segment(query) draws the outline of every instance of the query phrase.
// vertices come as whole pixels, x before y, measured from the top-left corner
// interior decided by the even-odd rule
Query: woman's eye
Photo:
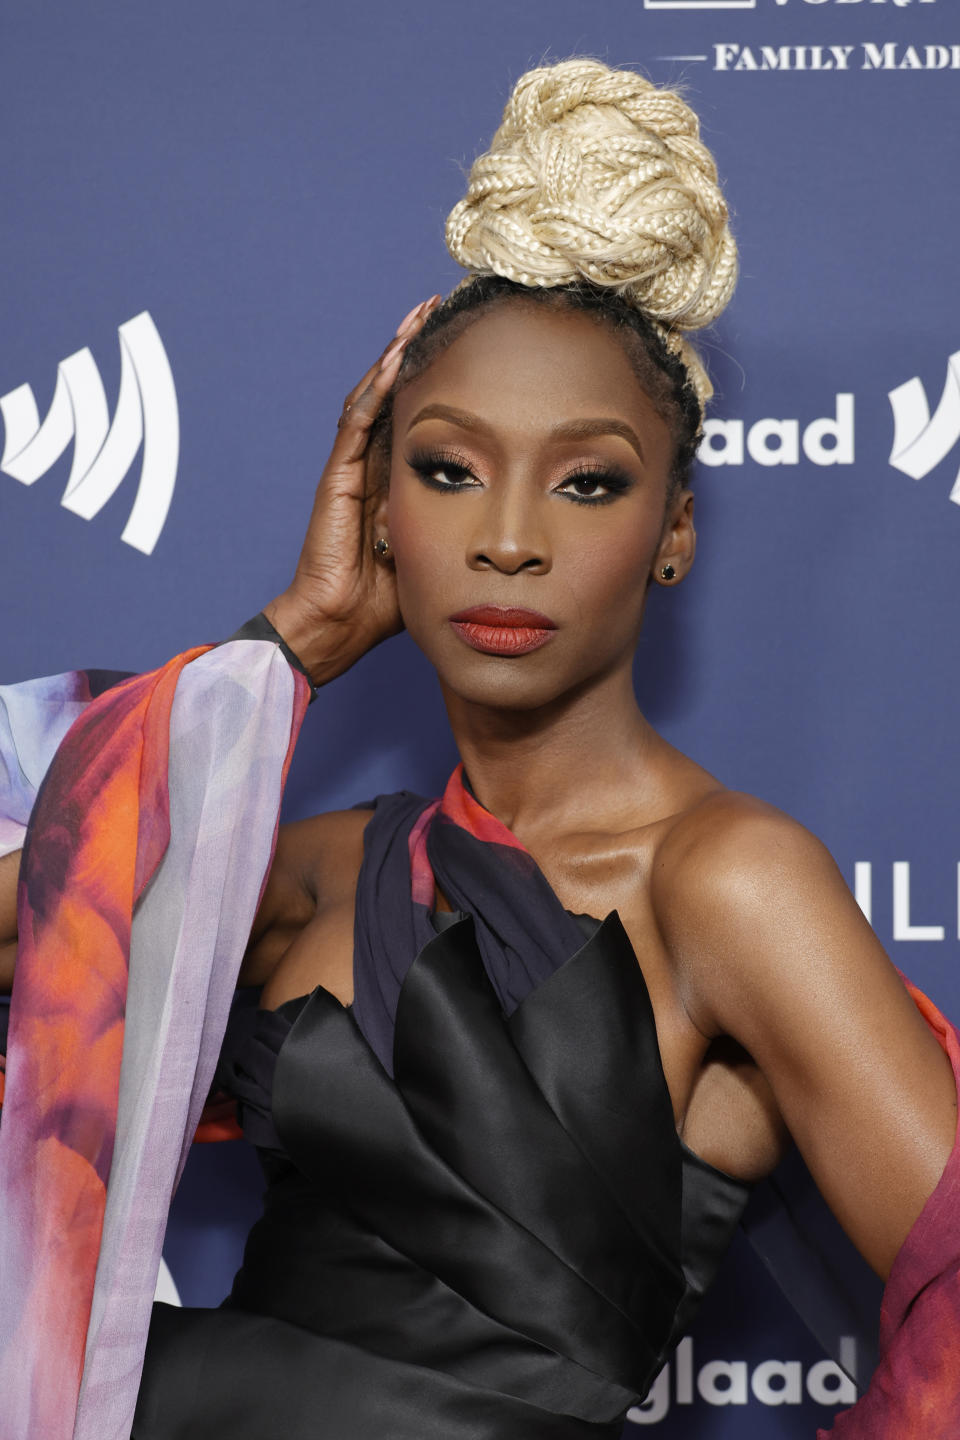
[[[615,475],[604,472],[583,472],[568,477],[557,490],[576,502],[597,504],[612,501],[620,493],[628,487],[628,482]]]
[[[474,478],[468,468],[463,463],[438,457],[413,457],[407,463],[420,477],[423,482],[431,487],[442,491],[459,490],[474,484]]]
[[[424,472],[429,479],[447,486],[457,486],[461,485],[470,478],[467,472],[460,467],[448,464],[442,464]]]
[[[574,489],[575,493],[582,497],[592,497],[602,490],[605,494],[606,491],[599,476],[591,475],[576,476],[572,481],[566,482]]]

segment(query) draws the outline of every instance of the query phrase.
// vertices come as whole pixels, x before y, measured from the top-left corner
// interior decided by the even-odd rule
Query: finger
[[[342,416],[330,458],[332,466],[349,465],[363,457],[375,419],[398,375],[409,336],[399,339],[388,349],[366,388],[346,409]]]
[[[337,424],[337,433],[327,467],[328,485],[357,499],[363,497],[366,487],[366,466],[362,463],[366,457],[371,431],[377,416],[398,375],[408,343],[418,332],[426,317],[442,298],[438,293],[413,309],[398,327],[398,332],[380,357],[349,395]]]
[[[379,363],[368,371],[369,381],[362,389],[358,386],[352,393],[356,398],[347,401],[337,425],[338,433],[331,456],[334,466],[359,460],[364,452],[371,428],[386,396],[395,382],[401,366],[406,347],[418,331],[427,313],[440,300],[440,296],[433,296],[407,318],[400,328],[403,332],[399,337],[395,337],[381,357]]]
[[[386,354],[400,337],[410,338],[422,325],[427,316],[443,298],[439,294],[435,294],[426,300],[421,302],[410,311],[399,324],[394,335],[381,353],[345,398],[344,407],[355,404],[360,395],[366,390],[380,367]]]
[[[410,311],[399,324],[395,333],[382,352],[348,394],[345,400],[345,407],[352,405],[367,388],[380,366],[386,354],[400,337],[412,335],[419,326],[426,312],[424,308],[432,303],[432,296],[430,301],[424,301]]]

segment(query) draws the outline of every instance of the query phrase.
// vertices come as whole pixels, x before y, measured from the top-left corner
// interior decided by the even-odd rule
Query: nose
[[[496,570],[507,575],[524,571],[536,574],[546,574],[552,566],[549,541],[536,498],[529,493],[532,487],[519,484],[505,484],[491,489],[478,506],[477,523],[469,539],[467,559],[470,568],[476,570]]]

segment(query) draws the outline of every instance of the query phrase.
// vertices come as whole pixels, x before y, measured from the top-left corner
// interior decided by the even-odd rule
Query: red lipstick
[[[482,605],[466,609],[450,617],[450,623],[457,634],[472,648],[483,653],[504,656],[519,656],[540,648],[551,639],[556,630],[556,624],[542,613],[523,608]]]

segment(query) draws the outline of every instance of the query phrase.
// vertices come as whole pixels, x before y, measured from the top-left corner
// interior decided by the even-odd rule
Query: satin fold
[[[196,1345],[178,1337],[178,1320],[157,1308],[134,1433],[137,1440],[167,1440],[193,1433],[193,1415],[176,1396],[220,1391],[230,1383],[224,1337],[235,1333],[237,1312],[276,1324],[262,1327],[260,1425],[247,1416],[250,1435],[267,1432],[274,1396],[299,1386],[296,1364],[308,1365],[314,1378],[342,1360],[358,1385],[353,1412],[342,1399],[289,1431],[289,1440],[345,1440],[405,1431],[406,1411],[392,1384],[397,1372],[416,1379],[411,1403],[427,1434],[436,1414],[445,1415],[445,1438],[619,1435],[628,1406],[644,1396],[676,1336],[679,1314],[689,1314],[712,1278],[748,1189],[693,1158],[677,1137],[642,970],[615,911],[602,923],[564,911],[549,887],[528,887],[533,862],[517,843],[503,845],[493,816],[465,838],[443,807],[406,794],[377,800],[356,895],[355,984],[377,998],[372,1042],[356,1005],[346,1007],[322,987],[264,1020],[250,1040],[250,1069],[239,1060],[253,1134],[268,1138],[265,1213],[253,1228],[231,1293],[220,1310],[181,1322],[208,1358],[197,1372]],[[469,897],[471,911],[436,915],[428,909],[433,890],[415,878],[426,853],[444,878],[444,891]],[[493,918],[482,887],[504,862],[510,868]],[[273,1092],[270,1134],[253,1070]],[[526,928],[540,932],[531,961],[520,964]],[[450,814],[471,815],[461,790]],[[180,1367],[190,1364],[200,1379],[184,1386]],[[691,1163],[699,1165],[700,1185],[685,1186]],[[459,1404],[447,1410],[450,1381],[456,1381]],[[387,952],[383,917],[396,922]],[[698,1239],[684,1255],[683,1232]],[[479,864],[470,844],[485,846]]]

